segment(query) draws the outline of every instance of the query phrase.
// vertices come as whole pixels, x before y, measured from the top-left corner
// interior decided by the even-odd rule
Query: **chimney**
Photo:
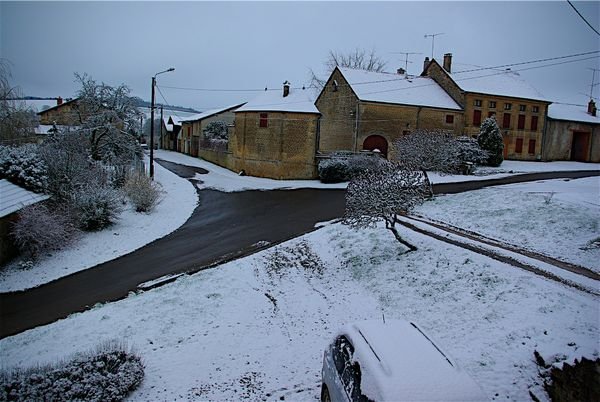
[[[451,73],[451,67],[452,57],[452,53],[446,53],[445,55],[444,53],[443,66],[444,70],[445,70],[449,73]]]
[[[289,94],[290,87],[290,83],[286,80],[283,84],[283,97],[287,97]]]
[[[587,113],[595,117],[596,115],[596,111],[597,111],[595,103],[593,99],[590,99],[589,103],[588,104],[588,108]]]
[[[424,65],[423,70],[424,71],[426,70],[430,62],[429,57],[426,57],[424,61]]]
[[[403,68],[398,68],[397,70],[397,74],[402,75],[404,75],[406,72],[407,71]]]
[[[60,97],[56,98],[57,104],[57,106],[62,104],[63,102],[63,101],[62,97],[58,96]]]

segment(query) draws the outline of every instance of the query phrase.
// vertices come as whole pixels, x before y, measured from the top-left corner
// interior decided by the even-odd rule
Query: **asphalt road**
[[[259,242],[279,243],[312,230],[317,222],[327,221],[342,216],[344,208],[344,190],[331,190],[299,189],[301,190],[248,191],[233,193],[226,193],[210,190],[198,191],[199,203],[189,220],[180,228],[171,234],[127,255],[26,291],[0,294],[0,339],[40,325],[48,324],[76,312],[84,311],[99,302],[113,301],[126,297],[130,291],[135,291],[139,284],[170,274],[197,271],[213,264],[253,252],[260,248]],[[542,179],[599,176],[599,171],[530,174],[488,181],[473,181],[457,184],[446,184],[434,185],[434,193],[453,193],[472,190],[487,186]],[[203,169],[187,167],[162,161],[163,165],[183,177],[188,178],[204,173]]]

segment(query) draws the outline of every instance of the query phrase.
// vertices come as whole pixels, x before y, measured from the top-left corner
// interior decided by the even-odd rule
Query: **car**
[[[402,320],[380,320],[353,323],[344,327],[324,352],[322,374],[321,401],[333,402],[344,401],[376,402],[389,401],[484,401],[488,399],[476,383],[432,341],[428,335],[414,323]]]

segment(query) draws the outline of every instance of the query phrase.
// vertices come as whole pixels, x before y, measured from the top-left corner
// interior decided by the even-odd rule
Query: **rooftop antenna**
[[[382,313],[383,322],[385,325],[385,316],[383,310]]]
[[[423,53],[415,52],[392,52],[392,54],[401,54],[405,55],[405,71],[407,71],[407,66],[409,62],[409,55],[419,55]],[[410,63],[412,63],[411,61]]]
[[[434,34],[425,34],[424,37],[425,38],[431,37],[432,38],[432,42],[431,59],[433,60],[434,49],[434,45],[435,37],[441,35],[445,33],[436,33]]]
[[[590,99],[593,99],[593,92],[594,86],[598,85],[595,82],[595,76],[597,71],[600,71],[599,69],[592,68],[588,68],[590,71],[591,69],[593,73],[592,82],[590,86],[590,96],[589,94]]]

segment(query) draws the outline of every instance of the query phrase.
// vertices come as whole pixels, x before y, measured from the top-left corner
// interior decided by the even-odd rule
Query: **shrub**
[[[208,140],[223,140],[228,141],[228,130],[227,123],[223,121],[216,121],[208,124],[203,131],[204,138]]]
[[[350,180],[350,169],[346,160],[347,159],[341,159],[333,158],[320,161],[318,168],[318,172],[320,179],[323,183],[336,183]]]
[[[354,154],[341,152],[332,154],[329,159],[322,160],[319,164],[318,169],[318,173],[321,181],[325,183],[336,183],[350,180],[367,171],[374,171],[380,169],[385,160],[378,155],[370,154]]]
[[[21,251],[30,257],[34,258],[47,251],[57,250],[70,243],[79,232],[65,209],[49,209],[45,203],[39,203],[23,208],[19,213],[19,219],[12,225],[11,232],[11,236]]]
[[[484,120],[480,128],[480,132],[477,139],[478,143],[482,149],[486,150],[489,154],[487,164],[494,167],[500,166],[503,161],[503,139],[496,121],[493,116]]]
[[[28,144],[17,147],[0,146],[0,178],[5,178],[14,183],[36,192],[44,192],[48,186],[48,176],[47,167],[43,160],[40,156],[38,150],[38,146],[33,144]]]
[[[142,382],[144,375],[144,367],[140,357],[120,344],[106,344],[94,352],[90,352],[76,356],[70,361],[47,366],[9,372],[3,372],[0,376],[0,400],[13,401],[56,401],[60,400],[111,401],[121,401]]]
[[[106,185],[87,185],[77,190],[72,196],[71,202],[76,213],[80,229],[90,231],[103,229],[117,220],[118,216],[123,210],[122,196],[118,191],[111,187]]]
[[[136,212],[151,212],[161,199],[162,191],[159,184],[153,181],[148,177],[142,174],[136,173],[128,176],[124,186],[124,191],[134,206]]]

